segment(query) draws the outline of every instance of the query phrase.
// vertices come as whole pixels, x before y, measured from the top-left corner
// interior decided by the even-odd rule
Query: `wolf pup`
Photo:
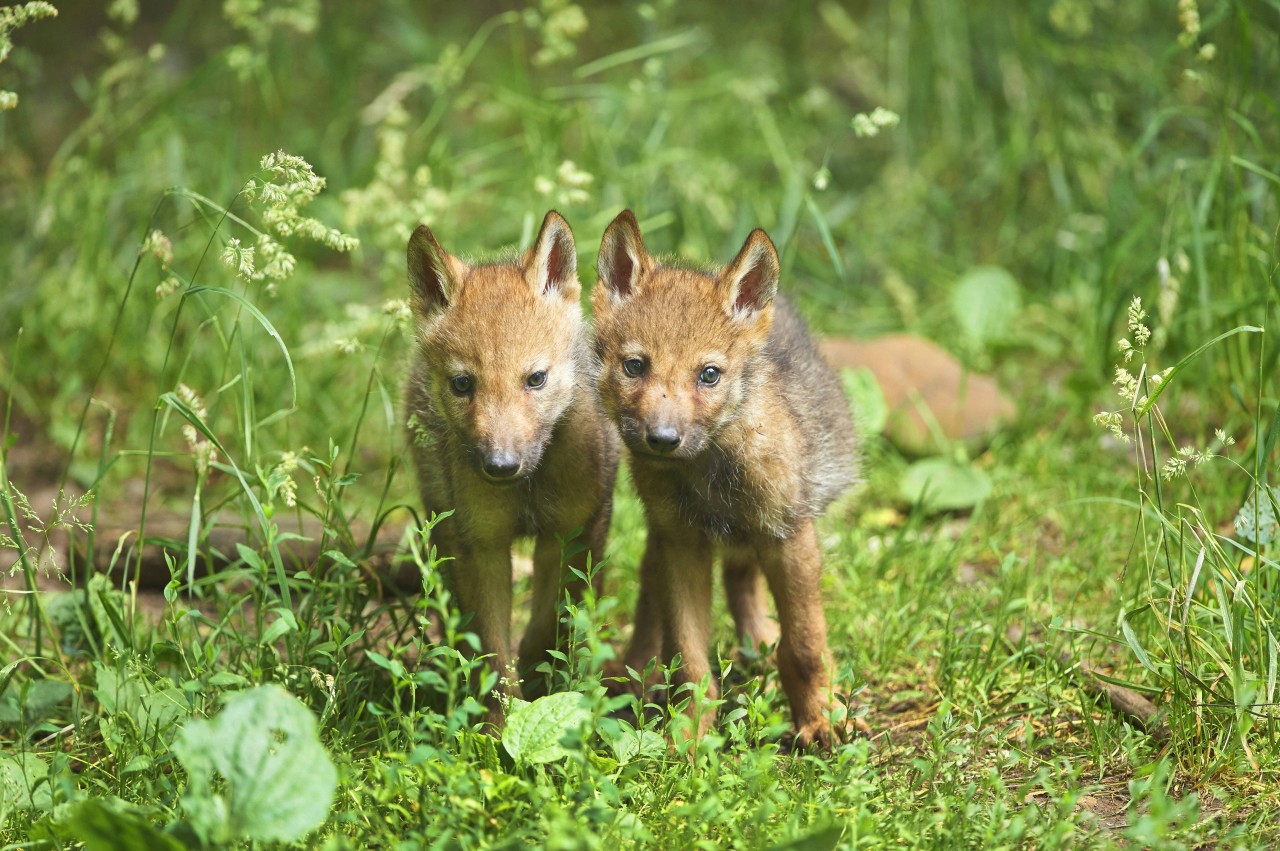
[[[771,641],[778,633],[768,617],[761,575],[774,594],[780,630],[776,664],[792,710],[797,748],[832,746],[830,660],[820,589],[821,555],[813,521],[855,478],[855,440],[849,409],[837,379],[821,357],[803,322],[777,294],[779,263],[774,245],[762,229],[753,230],[735,260],[714,274],[655,260],[647,253],[634,215],[624,210],[605,231],[598,261],[599,284],[593,292],[601,401],[629,449],[632,476],[646,511],[649,533],[641,565],[639,600],[627,664],[640,671],[660,650],[668,662],[678,653],[683,663],[675,681],[696,683],[709,673],[708,648],[714,554],[722,551],[726,592],[741,639]],[[701,735],[713,719],[692,706]]]
[[[417,345],[407,391],[408,432],[423,503],[428,512],[455,512],[433,529],[433,542],[446,561],[447,578],[460,610],[473,616],[470,627],[500,678],[499,691],[513,693],[504,680],[511,674],[512,544],[516,536],[535,537],[532,613],[517,656],[526,697],[544,693],[547,684],[534,671],[557,645],[558,604],[566,587],[576,594],[582,585],[563,564],[559,537],[581,529],[586,550],[570,561],[583,570],[587,552],[596,564],[603,555],[619,452],[616,433],[600,412],[587,331],[582,318],[574,239],[566,221],[555,211],[547,213],[534,247],[513,261],[471,266],[443,250],[429,228],[421,224],[410,237],[407,254]],[[502,726],[496,693],[489,703],[489,722]]]

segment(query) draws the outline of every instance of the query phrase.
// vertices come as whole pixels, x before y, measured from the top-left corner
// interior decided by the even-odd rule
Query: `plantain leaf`
[[[1009,338],[1021,308],[1021,293],[1017,282],[1011,274],[1001,267],[981,266],[968,270],[957,283],[951,294],[951,307],[955,317],[970,344],[981,347]]]
[[[280,686],[268,685],[236,693],[228,699],[223,710],[212,719],[192,721],[183,727],[172,749],[189,774],[188,788],[182,802],[193,828],[208,842],[242,841],[299,841],[321,825],[327,815],[336,789],[337,773],[318,736],[318,725],[312,712]],[[215,772],[226,781],[219,794],[214,792],[213,776]]]
[[[566,692],[544,696],[532,702],[517,706],[508,716],[502,738],[504,747],[517,764],[533,764],[553,762],[564,758],[571,752],[562,744],[565,738],[579,731],[591,721],[592,714],[583,695],[575,692]]]
[[[0,824],[4,824],[10,814],[17,811],[28,810],[49,811],[52,807],[51,791],[48,782],[48,766],[42,759],[31,753],[20,752],[16,753],[0,753]]]
[[[920,460],[909,466],[899,486],[899,495],[902,500],[912,505],[919,505],[926,513],[961,510],[974,507],[989,495],[992,485],[986,473],[969,464],[942,457],[933,457]]]
[[[178,840],[159,831],[141,814],[130,809],[128,805],[116,798],[87,798],[77,804],[71,814],[62,825],[74,838],[80,840],[88,851],[119,851],[123,849],[148,849],[152,851],[183,851],[184,847]]]
[[[175,685],[159,689],[139,673],[122,666],[120,670],[95,662],[96,679],[95,696],[108,716],[126,715],[131,718],[139,731],[148,737],[162,737],[166,739],[172,735],[172,726],[190,716],[189,702],[186,693]]]

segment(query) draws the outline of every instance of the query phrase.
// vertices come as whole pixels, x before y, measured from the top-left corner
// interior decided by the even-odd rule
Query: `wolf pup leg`
[[[528,627],[520,643],[518,655],[523,694],[526,699],[536,698],[548,692],[546,678],[536,670],[542,663],[554,661],[548,652],[554,649],[566,651],[568,647],[566,629],[560,624],[559,609],[567,591],[572,599],[581,600],[587,584],[573,572],[573,568],[584,574],[591,568],[597,580],[600,575],[597,568],[604,556],[605,541],[609,525],[611,504],[606,502],[598,513],[589,520],[580,538],[572,543],[581,545],[582,551],[565,559],[560,539],[556,535],[544,533],[538,536],[535,543],[532,605]],[[596,590],[600,591],[598,580]]]
[[[778,624],[770,614],[767,601],[768,589],[765,578],[753,556],[735,558],[726,551],[722,567],[722,576],[728,607],[736,628],[739,646],[753,652],[759,651],[762,646],[771,647],[778,642],[780,634]]]
[[[832,703],[831,682],[832,663],[827,640],[827,628],[822,603],[820,584],[822,564],[821,554],[812,520],[805,519],[789,537],[773,545],[762,547],[760,553],[761,563],[777,604],[781,635],[776,652],[779,675],[790,705],[796,730],[794,745],[802,750],[814,745],[827,750],[833,745],[833,731],[827,716]]]

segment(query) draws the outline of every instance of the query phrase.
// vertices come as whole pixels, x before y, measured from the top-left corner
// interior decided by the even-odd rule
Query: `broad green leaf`
[[[172,726],[189,716],[190,710],[186,692],[175,686],[158,688],[139,673],[126,669],[122,672],[95,662],[96,680],[95,697],[109,716],[128,715],[144,736],[166,735]]]
[[[811,832],[795,839],[772,846],[771,851],[830,851],[838,846],[844,831],[842,826],[834,825]]]
[[[43,760],[31,753],[0,753],[0,824],[4,823],[10,814],[17,811],[30,810],[49,811],[52,807],[51,791],[47,782],[48,768]]]
[[[247,687],[251,682],[242,675],[227,671],[221,671],[213,674],[208,681],[211,686],[220,687]]]
[[[333,799],[337,780],[336,769],[318,737],[318,727],[313,713],[280,686],[266,685],[240,692],[229,697],[223,710],[210,720],[195,720],[184,726],[172,748],[190,776],[182,803],[195,830],[208,841],[298,841],[323,824]],[[213,791],[214,772],[226,780],[219,793]]]
[[[350,569],[357,569],[358,565],[342,552],[335,550],[327,550],[323,555],[331,559],[340,566]]]
[[[266,567],[257,552],[241,543],[237,542],[235,546],[240,557],[245,563],[251,569],[264,575],[266,574]]]
[[[97,617],[89,607],[89,591],[83,587],[67,591],[47,594],[45,598],[45,611],[58,633],[60,646],[65,654],[75,656],[93,655],[100,646],[104,629],[110,625],[100,624]]]
[[[566,736],[579,730],[591,721],[592,714],[583,695],[575,692],[564,692],[545,696],[513,709],[507,719],[502,738],[503,746],[517,763],[531,764],[552,762],[564,758],[569,752],[561,742]]]
[[[270,645],[289,633],[298,630],[298,625],[296,619],[291,610],[280,607],[273,609],[278,616],[264,631],[259,640],[260,645]]]
[[[953,313],[968,341],[975,346],[984,347],[988,344],[1009,338],[1021,308],[1021,294],[1018,284],[1010,273],[1000,267],[982,266],[971,269],[962,276],[951,293],[951,305]]]
[[[400,680],[408,679],[408,671],[399,660],[394,659],[390,659],[375,651],[369,650],[365,655],[368,660],[390,672],[394,677]]]
[[[81,841],[87,851],[120,851],[124,849],[147,849],[151,851],[181,851],[184,847],[179,841],[155,828],[142,814],[132,811],[124,802],[114,798],[88,798],[76,805],[71,814],[61,825],[71,836]]]
[[[849,402],[859,435],[881,434],[888,422],[888,407],[883,391],[872,372],[864,367],[855,369],[844,368],[839,371],[846,396]]]
[[[992,485],[986,473],[970,465],[946,458],[934,457],[920,460],[909,466],[900,483],[899,495],[902,500],[912,505],[918,505],[926,512],[968,509],[983,501],[990,493]]]
[[[0,723],[33,723],[49,717],[54,713],[55,707],[67,700],[73,695],[74,689],[71,684],[63,681],[50,679],[38,679],[25,684],[25,694],[22,684],[11,680],[8,687],[0,696]]]
[[[123,774],[137,773],[149,770],[154,764],[154,760],[149,756],[145,754],[135,754],[122,769]]]
[[[659,734],[650,730],[634,728],[626,724],[621,731],[609,743],[619,763],[627,763],[641,756],[662,756],[666,751],[667,747],[665,739]]]

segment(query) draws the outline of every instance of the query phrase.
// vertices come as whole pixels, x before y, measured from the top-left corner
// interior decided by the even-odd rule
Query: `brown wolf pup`
[[[640,571],[640,596],[627,664],[640,671],[660,650],[668,662],[678,652],[683,662],[675,681],[697,683],[710,672],[708,652],[713,560],[717,548],[723,552],[725,587],[741,640],[770,641],[778,634],[767,613],[761,574],[774,595],[781,633],[776,662],[792,710],[796,747],[832,745],[830,661],[820,589],[821,555],[813,521],[855,478],[855,442],[849,409],[837,379],[821,357],[802,320],[776,294],[780,267],[774,244],[762,230],[753,231],[732,263],[712,274],[656,261],[646,252],[634,214],[624,210],[604,233],[593,300],[602,402],[629,449],[632,475],[646,511],[649,533]],[[710,725],[710,715],[697,715],[699,735]]]
[[[617,434],[600,413],[587,332],[582,317],[574,240],[567,222],[555,211],[547,213],[534,247],[517,260],[472,266],[445,252],[425,224],[416,229],[407,245],[411,298],[418,340],[407,392],[408,431],[424,506],[430,512],[455,511],[431,532],[439,554],[452,558],[445,570],[459,609],[473,615],[470,627],[502,680],[511,673],[512,543],[516,536],[535,537],[532,613],[517,656],[526,697],[544,693],[546,684],[535,671],[557,645],[557,605],[566,587],[581,592],[581,585],[562,564],[560,537],[580,528],[587,551],[571,560],[581,570],[589,552],[595,564],[602,557],[618,460]],[[489,722],[501,727],[501,714],[496,693],[490,699]],[[501,681],[499,691],[513,692]]]

